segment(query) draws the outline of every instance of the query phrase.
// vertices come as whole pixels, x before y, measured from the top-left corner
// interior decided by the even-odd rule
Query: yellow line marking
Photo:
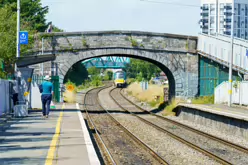
[[[57,122],[56,127],[55,133],[52,140],[50,144],[50,146],[46,159],[45,165],[51,165],[53,164],[54,156],[55,158],[55,153],[57,145],[58,140],[60,135],[61,123],[63,115],[63,112],[60,112],[59,118]],[[65,107],[65,106],[63,103],[62,107],[62,111]]]

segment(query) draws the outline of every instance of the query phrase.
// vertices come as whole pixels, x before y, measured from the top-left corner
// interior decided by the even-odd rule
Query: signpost
[[[20,44],[28,45],[26,44],[28,44],[28,32],[22,31],[19,33],[19,37],[20,41],[19,40]]]

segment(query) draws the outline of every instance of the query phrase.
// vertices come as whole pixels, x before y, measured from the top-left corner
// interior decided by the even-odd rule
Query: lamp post
[[[19,58],[20,56],[20,42],[19,38],[20,28],[20,0],[17,0],[17,38],[16,53],[16,57]],[[17,71],[17,64],[15,67],[15,71]]]
[[[232,20],[231,29],[231,52],[229,60],[229,87],[228,92],[229,96],[228,105],[230,107],[232,103],[232,73],[233,57],[233,48],[234,32],[234,17],[235,13],[234,6],[234,0],[233,0],[232,5],[232,16],[231,20],[232,18],[231,22]]]

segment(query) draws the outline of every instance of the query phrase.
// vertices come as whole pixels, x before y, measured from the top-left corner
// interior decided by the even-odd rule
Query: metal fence
[[[59,76],[52,76],[51,79],[52,84],[53,82],[54,90],[54,94],[53,101],[58,102],[60,102],[60,89]],[[44,80],[43,81],[43,76],[33,75],[32,81],[33,85],[35,82],[37,85],[41,84]]]
[[[0,117],[4,115],[6,115],[10,113],[11,113],[11,109],[13,108],[13,105],[11,97],[12,97],[11,94],[12,90],[10,89],[12,89],[12,85],[10,81],[6,80],[4,80],[0,79],[0,89],[1,93],[0,98]]]
[[[248,85],[248,81],[244,81],[240,82],[233,82],[233,86],[232,101],[233,104],[248,105]],[[227,103],[228,101],[229,96],[228,93],[228,81],[226,81],[222,83],[215,88],[215,103],[218,104],[223,103]]]

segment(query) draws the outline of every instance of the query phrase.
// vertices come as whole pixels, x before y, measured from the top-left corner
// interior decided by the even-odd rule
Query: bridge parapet
[[[179,35],[160,33],[143,32],[131,31],[104,31],[102,32],[71,32],[49,33],[40,33],[38,39],[36,40],[34,48],[30,54],[35,55],[40,54],[42,46],[41,38],[45,39],[44,40],[44,53],[56,53],[69,51],[71,52],[75,52],[83,50],[96,49],[103,48],[101,49],[110,48],[125,48],[146,50],[157,51],[166,51],[192,53],[196,53],[197,45],[197,37],[191,36]]]

